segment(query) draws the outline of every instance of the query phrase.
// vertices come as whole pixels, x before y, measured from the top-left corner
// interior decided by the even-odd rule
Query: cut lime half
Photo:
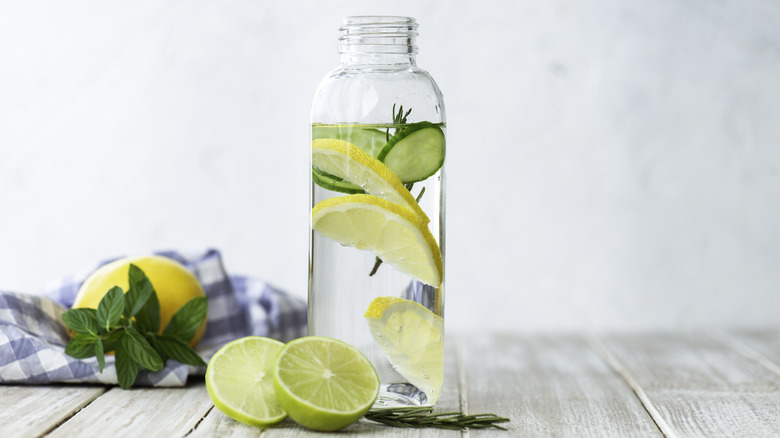
[[[214,405],[227,416],[235,420],[252,426],[265,427],[278,423],[286,417],[286,413],[277,402],[273,386],[273,371],[275,367],[277,355],[284,346],[282,342],[268,338],[251,336],[239,339],[224,346],[209,361],[205,377],[207,391]]]
[[[370,361],[357,349],[339,340],[321,337],[309,336],[289,342],[279,354],[274,373],[274,386],[279,403],[297,423],[314,430],[327,431],[337,430],[355,422],[366,414],[378,396],[380,384],[377,373]]]

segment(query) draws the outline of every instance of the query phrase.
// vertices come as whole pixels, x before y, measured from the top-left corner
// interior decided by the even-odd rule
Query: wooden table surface
[[[484,436],[544,436],[751,437],[780,436],[780,330],[745,332],[640,333],[596,335],[562,334],[510,334],[454,336],[447,338],[446,389],[436,410],[460,410],[470,413],[489,412],[511,418],[507,432],[496,430],[472,430],[467,432],[429,429],[397,429],[362,420],[339,433],[363,436],[443,437]],[[305,431],[288,419],[276,427],[264,430],[234,422],[212,406],[201,378],[183,388],[122,390],[116,387],[70,385],[48,386],[0,386],[0,437],[170,437],[256,437],[287,437],[332,435]]]

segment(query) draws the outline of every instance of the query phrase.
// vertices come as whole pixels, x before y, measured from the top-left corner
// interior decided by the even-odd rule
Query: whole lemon
[[[130,264],[134,264],[143,271],[150,281],[157,295],[160,306],[160,334],[176,312],[181,307],[192,298],[205,296],[205,293],[197,278],[182,265],[174,260],[162,256],[151,255],[145,256],[123,258],[104,265],[91,274],[81,286],[74,301],[73,308],[97,308],[102,298],[113,286],[120,286],[126,294],[129,288],[128,273]],[[205,319],[203,324],[197,332],[190,343],[193,347],[199,342],[206,328]]]

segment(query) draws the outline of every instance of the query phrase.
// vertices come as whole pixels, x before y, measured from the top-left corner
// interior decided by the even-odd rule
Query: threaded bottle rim
[[[414,18],[410,17],[382,16],[351,16],[343,19],[339,39],[339,53],[344,54],[357,53],[374,54],[417,54],[416,40],[418,24]]]

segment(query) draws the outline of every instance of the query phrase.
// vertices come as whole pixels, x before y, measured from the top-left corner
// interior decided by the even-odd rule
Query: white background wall
[[[162,249],[220,248],[230,271],[257,276],[303,297],[306,291],[308,216],[308,111],[318,80],[338,63],[336,34],[342,16],[365,14],[412,15],[420,21],[418,64],[433,73],[444,93],[448,112],[447,327],[466,331],[480,326],[503,330],[618,329],[778,326],[780,303],[780,5],[773,1],[478,1],[321,1],[199,1],[0,2],[0,289],[35,293],[52,280],[103,258]]]

